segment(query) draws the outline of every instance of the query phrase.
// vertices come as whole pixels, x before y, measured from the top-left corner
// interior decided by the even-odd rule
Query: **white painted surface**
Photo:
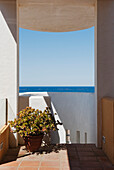
[[[0,128],[2,128],[6,123],[6,99],[0,99]]]
[[[45,107],[49,107],[48,106],[45,100],[44,96],[33,96],[29,97],[29,106],[30,106],[35,109],[39,109],[39,110],[43,111],[47,108]],[[49,100],[50,100],[50,99],[48,96]]]
[[[95,112],[95,94],[89,93],[68,93],[70,92],[58,93],[60,92],[55,93],[51,92],[52,93],[48,93],[51,98],[51,100],[53,103],[62,122],[63,122],[64,126],[65,129],[69,129],[71,133],[71,142],[74,143],[77,141],[76,136],[76,132],[79,131],[80,131],[80,142],[83,143],[85,142],[85,131],[87,134],[87,142],[90,143],[97,143],[97,112]]]
[[[57,114],[55,118],[60,120],[63,124],[63,127],[61,126],[59,131],[57,135],[59,134],[58,138],[57,136],[52,139],[52,143],[58,142],[59,140],[62,144],[63,143],[66,141],[66,134],[65,129],[69,129],[71,133],[71,141],[72,143],[76,143],[78,140],[76,137],[77,131],[80,131],[80,141],[81,143],[85,143],[85,133],[87,133],[87,143],[97,143],[97,113],[95,107],[95,94],[89,93],[76,93],[66,92],[62,93],[58,92],[54,93],[55,92],[52,92],[48,93],[26,93],[22,94],[21,92],[21,97],[22,95],[26,96],[37,95],[40,97],[40,96],[45,94],[47,96],[48,94],[51,98],[51,102],[52,109],[54,113],[56,112]]]
[[[47,92],[26,92],[24,93],[19,93],[19,96],[49,96]]]
[[[64,123],[63,125],[59,125],[57,126],[58,130],[59,131],[52,131],[51,134],[51,143],[56,144],[54,143],[58,143],[62,144],[66,143],[66,131],[64,127]],[[55,108],[53,102],[51,102],[52,113],[53,113],[56,123],[58,119],[59,122],[61,122],[61,120],[59,116],[59,114]]]
[[[0,0],[0,99],[7,98],[8,100],[8,120],[10,120],[14,119],[15,116],[16,118],[17,110],[17,105],[18,87],[18,73],[17,46],[17,31],[16,7],[16,0],[12,0],[2,1]],[[16,146],[16,136],[13,135],[12,138],[10,137],[10,146]],[[0,119],[2,119],[1,116]]]

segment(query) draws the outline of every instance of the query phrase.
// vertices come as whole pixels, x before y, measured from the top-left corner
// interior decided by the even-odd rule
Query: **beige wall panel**
[[[105,138],[105,142],[101,142],[103,143],[103,149],[104,151],[107,155],[113,164],[114,164],[114,99],[108,98],[103,98],[102,101],[102,134]]]
[[[9,126],[8,125],[4,125],[0,130],[0,146],[1,144],[0,153],[0,163],[1,161],[4,157],[7,152],[7,151],[9,147]]]

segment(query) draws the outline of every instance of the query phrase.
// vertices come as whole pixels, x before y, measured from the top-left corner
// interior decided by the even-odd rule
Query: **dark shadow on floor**
[[[9,148],[6,154],[3,159],[0,163],[0,165],[3,164],[14,161],[16,161],[18,157],[19,158],[24,157],[29,155],[31,154],[27,152],[24,154],[19,155],[20,150],[21,146],[19,146],[15,148]]]
[[[40,147],[41,148],[37,151],[39,152],[35,152],[37,155],[42,154],[47,154],[53,152],[57,153],[61,150],[66,150],[66,145],[60,144],[49,144],[51,145],[47,145]]]
[[[114,170],[114,166],[112,166],[111,162],[109,160],[102,150],[97,148],[96,147],[94,144],[72,144],[70,145],[66,145],[66,146],[68,157],[70,168],[72,170]]]

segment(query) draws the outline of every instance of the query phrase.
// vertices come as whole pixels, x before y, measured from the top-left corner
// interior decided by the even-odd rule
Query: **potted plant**
[[[9,121],[11,127],[12,127],[15,129],[11,132],[19,133],[21,137],[25,140],[25,144],[28,151],[33,152],[38,150],[41,145],[43,137],[44,134],[48,134],[51,130],[58,130],[57,127],[58,124],[62,125],[61,124],[58,120],[57,123],[54,119],[54,117],[51,113],[50,109],[47,106],[46,108],[43,112],[37,109],[37,110],[34,109],[30,107],[27,107],[21,111],[17,114],[18,116],[18,118],[15,118],[14,121]]]

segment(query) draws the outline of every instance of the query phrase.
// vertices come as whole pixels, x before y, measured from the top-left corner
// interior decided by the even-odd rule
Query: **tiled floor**
[[[96,145],[90,144],[72,144],[70,145],[55,145],[57,146],[52,145],[49,147],[41,147],[39,151],[40,152],[33,153],[29,153],[26,151],[24,146],[14,149],[9,149],[9,150],[3,161],[0,166],[0,169],[7,170],[71,170],[114,170],[114,166],[112,166],[110,162],[103,152],[99,149],[94,146]]]

